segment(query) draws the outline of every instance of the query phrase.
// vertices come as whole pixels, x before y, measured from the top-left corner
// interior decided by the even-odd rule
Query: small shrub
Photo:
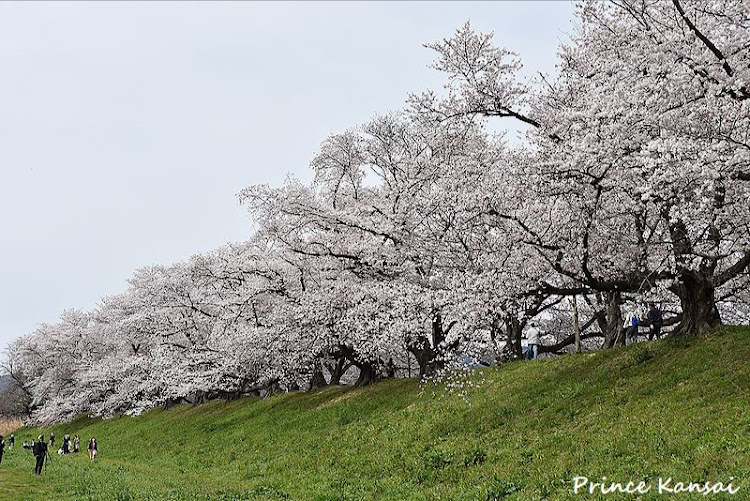
[[[266,485],[261,485],[254,488],[251,493],[256,496],[263,496],[268,499],[273,499],[286,500],[290,498],[288,494],[282,490],[274,486]]]
[[[477,466],[482,464],[485,462],[487,455],[484,451],[479,449],[474,449],[476,450],[471,451],[464,460],[464,465],[468,467],[471,466]]]
[[[638,366],[650,360],[655,357],[655,350],[647,343],[639,343],[639,344],[631,347],[619,365],[621,369],[625,369]]]
[[[528,449],[523,449],[525,450],[520,451],[520,455],[519,464],[522,465],[529,465],[532,463],[534,455],[532,451]]]
[[[501,500],[515,493],[521,492],[523,488],[514,482],[495,479],[493,483],[485,492],[484,500],[489,501],[494,501]]]
[[[426,464],[431,468],[441,470],[447,468],[452,462],[452,455],[450,452],[438,450],[433,449],[426,454],[425,459]]]

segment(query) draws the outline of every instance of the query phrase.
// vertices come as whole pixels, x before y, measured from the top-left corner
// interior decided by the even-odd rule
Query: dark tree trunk
[[[604,342],[602,348],[611,348],[615,346],[625,346],[625,331],[623,327],[623,320],[620,307],[622,301],[620,292],[605,292],[603,297],[606,302],[606,314],[603,318],[599,317],[598,322],[601,329],[605,336]]]
[[[327,386],[326,380],[321,367],[318,365],[312,375],[310,380],[308,384],[308,391],[319,389]]]
[[[283,389],[278,381],[272,381],[267,387],[264,392],[264,397],[267,397],[283,393]]]
[[[435,361],[436,355],[435,351],[430,344],[429,340],[425,336],[420,336],[408,342],[407,349],[416,359],[419,369],[419,379],[432,375],[436,369],[434,361]]]
[[[518,320],[515,315],[507,315],[505,319],[504,319],[506,327],[506,339],[507,341],[504,350],[505,354],[505,358],[507,361],[520,360],[522,357],[522,346],[521,341],[523,328],[525,324]]]
[[[505,317],[496,317],[491,326],[491,337],[495,344],[498,337],[504,337],[505,343],[497,358],[498,364],[521,359],[522,355],[522,346],[521,341],[523,328],[524,324],[518,321],[516,317],[512,315],[508,315]],[[505,333],[500,327],[501,322],[505,327]]]
[[[560,354],[560,351],[570,345],[575,344],[576,340],[575,334],[571,334],[566,338],[559,342],[553,345],[541,345],[539,348],[539,353],[556,353]],[[585,340],[600,337],[602,337],[601,333],[597,332],[595,333],[581,334],[580,339]]]
[[[171,398],[166,400],[163,407],[165,411],[176,406],[187,403],[191,403],[184,397],[181,397],[177,398]]]
[[[376,383],[379,379],[379,374],[374,365],[369,363],[356,364],[360,371],[359,377],[355,383],[354,387],[359,387]]]
[[[343,360],[346,362],[342,367],[342,375],[352,365],[358,368],[360,372],[357,380],[355,383],[355,387],[373,384],[379,380],[381,376],[378,370],[377,363],[367,360],[361,360],[354,349],[346,345],[338,345],[336,355],[339,360]]]
[[[700,262],[700,271],[689,269],[684,264],[695,258],[695,250],[686,224],[679,220],[670,224],[670,229],[676,261],[678,265],[678,281],[670,287],[671,291],[679,297],[682,310],[682,320],[676,329],[672,332],[673,336],[689,335],[701,333],[717,328],[721,325],[721,319],[716,305],[714,293],[715,289],[713,279],[718,263],[717,258],[703,257]],[[715,226],[709,225],[709,237],[719,250],[720,237]],[[717,209],[723,206],[723,190],[719,190],[715,201]]]
[[[438,312],[434,314],[431,326],[432,343],[424,336],[419,336],[408,343],[407,348],[415,357],[419,366],[419,377],[422,378],[431,376],[441,369],[445,367],[445,362],[441,357],[447,352],[454,350],[458,346],[458,341],[455,341],[449,345],[445,345],[448,334],[456,322],[452,322],[446,327],[444,326],[441,314]]]
[[[395,378],[396,376],[396,368],[392,357],[390,357],[388,361],[384,364],[385,370],[385,377],[388,378]]]
[[[670,288],[680,299],[682,311],[682,320],[672,333],[673,336],[691,335],[703,333],[713,330],[721,326],[721,320],[715,299],[715,289],[710,277],[704,277],[696,273],[683,273],[680,282]]]
[[[352,364],[347,362],[346,358],[341,356],[336,359],[335,363],[331,364],[327,364],[326,367],[330,374],[330,378],[329,385],[341,385],[341,379],[352,365]]]
[[[502,354],[499,348],[499,340],[504,334],[500,325],[503,320],[497,315],[493,320],[490,326],[490,337],[494,348],[496,353],[496,360],[499,364],[502,358]]]
[[[573,322],[574,336],[575,350],[576,354],[581,352],[581,332],[577,299],[574,295],[570,300],[570,304],[572,309],[573,315]]]

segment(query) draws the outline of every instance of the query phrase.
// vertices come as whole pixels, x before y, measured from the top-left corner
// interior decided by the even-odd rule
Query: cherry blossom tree
[[[333,136],[327,140],[312,163],[316,175],[312,186],[306,187],[290,179],[283,188],[274,189],[264,186],[247,188],[242,195],[263,234],[276,241],[291,253],[308,257],[308,262],[329,263],[332,269],[341,268],[340,275],[345,282],[347,273],[363,281],[370,281],[372,289],[378,289],[378,284],[400,282],[426,291],[438,290],[448,282],[444,278],[454,272],[448,250],[441,242],[458,234],[455,228],[460,222],[459,211],[463,210],[452,190],[463,181],[470,181],[473,187],[479,180],[478,173],[489,149],[485,135],[470,122],[444,126],[419,116],[420,121],[403,113],[396,113],[373,120],[359,129]],[[432,371],[447,338],[457,321],[450,319],[445,302],[431,301],[424,316],[430,318],[427,328],[406,343],[418,362],[422,376]],[[390,300],[386,295],[379,303],[386,306]],[[386,292],[390,286],[380,288]]]
[[[523,196],[533,204],[496,206],[490,210],[520,226],[532,248],[541,253],[558,275],[550,290],[572,293],[597,292],[608,295],[610,339],[614,337],[622,292],[642,293],[663,283],[680,300],[682,320],[675,333],[699,332],[720,322],[714,291],[744,271],[748,266],[747,185],[747,90],[743,73],[747,68],[747,12],[736,2],[717,2],[705,9],[702,2],[684,6],[677,0],[670,5],[664,2],[584,2],[579,11],[580,26],[569,44],[562,46],[558,80],[527,89],[517,83],[519,63],[510,52],[492,47],[489,36],[474,34],[467,25],[452,38],[431,46],[440,53],[436,67],[449,73],[448,97],[440,99],[430,92],[413,98],[415,108],[448,120],[458,116],[512,117],[532,126],[528,145],[518,161],[529,186]]]

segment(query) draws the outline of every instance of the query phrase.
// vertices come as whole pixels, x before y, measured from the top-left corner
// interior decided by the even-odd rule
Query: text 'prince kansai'
[[[741,489],[733,485],[734,477],[731,477],[729,483],[725,484],[721,482],[673,482],[672,477],[665,478],[659,477],[658,482],[658,494],[670,494],[693,493],[706,495],[724,493],[735,494]],[[601,482],[593,482],[583,476],[573,477],[573,488],[574,494],[588,491],[589,494],[599,493],[604,494],[620,493],[631,494],[644,494],[651,491],[653,486],[644,481],[637,482],[631,481],[626,483],[618,482],[606,482],[607,477],[602,477]]]

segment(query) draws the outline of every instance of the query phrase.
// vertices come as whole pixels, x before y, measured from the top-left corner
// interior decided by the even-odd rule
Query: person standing
[[[633,339],[637,338],[638,332],[639,321],[637,313],[637,310],[629,310],[625,316],[625,320],[623,326],[625,333],[625,344],[627,344],[628,339],[634,340]]]
[[[70,453],[70,439],[69,434],[65,434],[67,435],[64,435],[62,449],[63,454],[67,454]]]
[[[44,441],[44,436],[40,435],[37,442],[34,445],[33,449],[33,453],[36,459],[35,475],[41,475],[44,463],[48,450],[47,445]]]
[[[536,322],[531,322],[530,327],[527,332],[527,341],[529,349],[529,353],[530,357],[534,360],[538,359],[538,352],[540,332],[536,326]]]
[[[13,433],[12,432],[9,438],[8,450],[11,451],[13,450],[15,441],[15,438]]]
[[[53,449],[54,451],[55,435],[53,431],[50,435],[49,447]]]
[[[661,334],[661,329],[663,325],[663,320],[662,313],[658,307],[656,307],[655,303],[651,302],[649,305],[649,309],[647,317],[649,322],[650,328],[648,336],[649,341],[654,338],[659,339]]]
[[[80,448],[80,439],[78,435],[77,434],[74,436],[73,443],[73,451],[74,453],[78,453]]]
[[[97,443],[96,438],[92,437],[88,445],[88,449],[90,457],[90,459],[92,462],[95,460],[97,453]]]
[[[3,457],[5,444],[3,435],[0,435],[0,464],[2,463],[2,459]]]

